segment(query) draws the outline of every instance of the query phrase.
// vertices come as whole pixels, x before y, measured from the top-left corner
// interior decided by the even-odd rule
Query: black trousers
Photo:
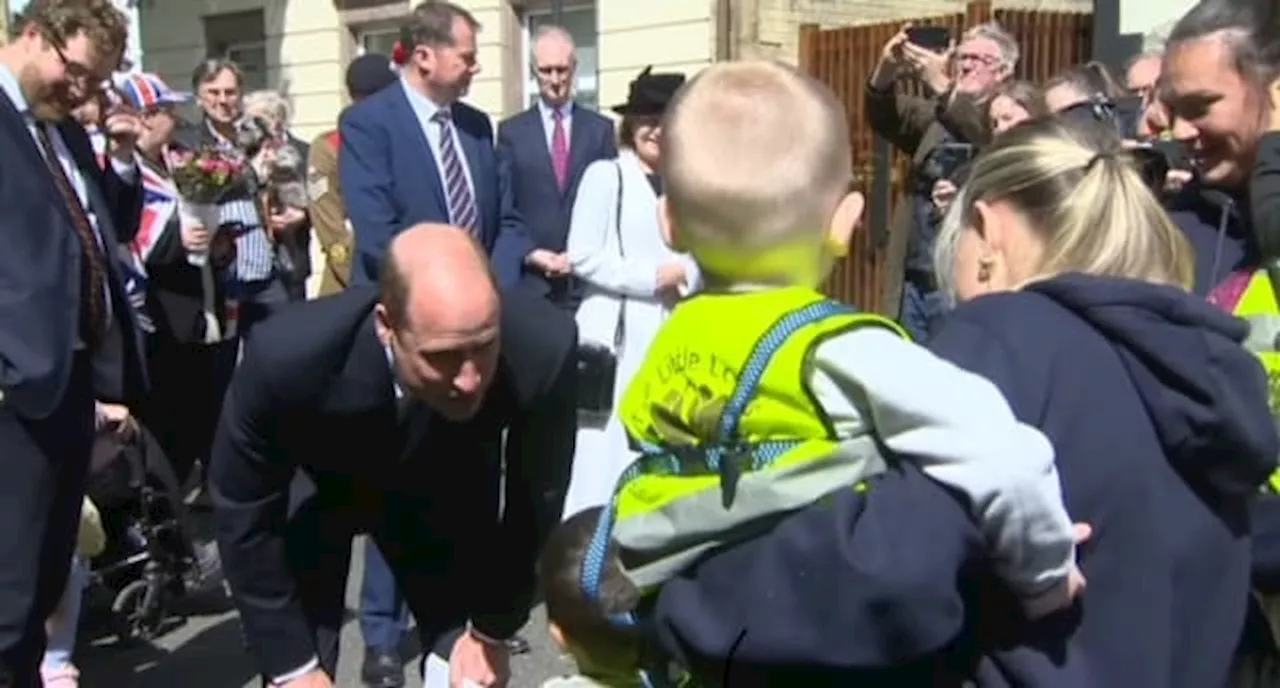
[[[24,419],[0,402],[0,688],[38,688],[42,685],[39,669],[46,643],[45,623],[62,596],[75,547],[94,433],[94,399],[88,354],[77,353],[62,401],[50,417],[39,420]]]
[[[484,518],[494,522],[498,509],[498,479],[496,466],[488,468],[477,463],[473,470],[454,471],[426,492],[404,494],[358,486],[341,476],[320,476],[314,481],[300,472],[292,485],[286,541],[287,556],[299,589],[299,595],[313,630],[321,667],[336,677],[341,627],[345,619],[345,597],[353,536],[366,532],[378,545],[415,620],[423,648],[435,647],[442,637],[465,625],[468,618],[469,567],[487,546],[494,546],[491,537],[477,536]]]
[[[151,339],[148,363],[152,384],[150,396],[138,414],[154,436],[173,466],[179,485],[185,485],[196,461],[208,458],[222,403],[236,363],[238,340],[210,345],[178,342],[161,334]]]

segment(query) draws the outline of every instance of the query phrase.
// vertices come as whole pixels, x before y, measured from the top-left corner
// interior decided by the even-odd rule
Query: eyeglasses
[[[61,62],[71,85],[86,96],[91,96],[101,92],[110,86],[110,79],[97,74],[94,69],[82,63],[72,60],[66,55],[63,42],[55,37],[52,32],[46,31],[43,35]]]
[[[1000,59],[993,55],[974,53],[963,52],[956,55],[956,60],[958,64],[972,63],[976,63],[982,66],[987,67],[993,66]]]
[[[546,76],[554,76],[567,75],[573,71],[573,66],[551,65],[546,66],[536,66],[535,71],[541,75]]]

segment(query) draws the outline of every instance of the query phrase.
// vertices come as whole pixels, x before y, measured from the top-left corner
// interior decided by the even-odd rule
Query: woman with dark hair
[[[1044,99],[1044,93],[1031,82],[1022,80],[1015,80],[1003,84],[997,88],[987,106],[988,118],[992,134],[998,134],[1022,122],[1050,114]]]
[[[647,67],[631,84],[628,100],[612,109],[622,117],[619,127],[619,153],[616,159],[595,161],[585,170],[573,209],[567,247],[574,275],[585,284],[584,297],[576,316],[581,341],[612,350],[615,360],[614,403],[643,359],[651,339],[676,301],[698,283],[697,268],[690,258],[673,252],[663,241],[658,219],[658,199],[663,192],[658,170],[662,152],[661,119],[668,104],[685,79],[683,74],[651,72]],[[607,419],[581,420],[571,478],[563,512],[566,516],[607,501],[621,472],[634,457],[617,414],[611,412]]]
[[[1170,117],[1172,136],[1187,148],[1196,166],[1198,178],[1168,203],[1171,213],[1196,248],[1196,289],[1218,307],[1251,322],[1248,347],[1260,355],[1270,378],[1272,409],[1277,408],[1280,370],[1276,336],[1280,331],[1277,260],[1280,256],[1280,222],[1273,217],[1280,208],[1276,179],[1280,177],[1280,147],[1274,134],[1276,106],[1273,96],[1280,71],[1280,37],[1274,0],[1204,0],[1177,21],[1167,40],[1160,95]],[[1280,591],[1280,498],[1274,492],[1280,481],[1273,477],[1268,492],[1259,498],[1253,510],[1253,582],[1261,605],[1254,608],[1242,644],[1245,657],[1237,685],[1275,685],[1277,670],[1275,632]]]

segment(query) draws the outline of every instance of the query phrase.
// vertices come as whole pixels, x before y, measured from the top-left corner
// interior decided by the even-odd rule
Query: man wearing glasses
[[[109,164],[99,166],[86,132],[68,114],[99,92],[121,60],[127,37],[127,18],[108,0],[32,0],[13,40],[0,49],[0,146],[6,160],[0,170],[0,235],[5,237],[0,256],[0,688],[40,686],[39,665],[45,642],[44,621],[54,609],[65,584],[75,542],[93,433],[95,398],[126,405],[140,398],[145,382],[138,331],[114,260],[115,246],[136,231],[141,201],[134,158],[137,116],[122,112],[110,113],[105,123]]]
[[[881,311],[895,316],[917,340],[924,341],[946,310],[946,301],[939,289],[932,265],[932,252],[947,196],[954,194],[965,156],[957,154],[984,143],[989,136],[985,106],[995,89],[1012,76],[1021,52],[1015,38],[996,23],[986,23],[968,29],[957,41],[948,33],[927,32],[907,26],[885,44],[880,60],[868,80],[864,98],[868,117],[875,133],[912,158],[908,194],[894,212],[885,241],[886,273],[881,295]],[[913,96],[894,88],[903,79],[917,79],[926,86],[928,96]]]

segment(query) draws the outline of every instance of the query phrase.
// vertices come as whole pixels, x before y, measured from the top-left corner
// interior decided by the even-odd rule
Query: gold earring
[[[977,280],[982,283],[987,283],[990,279],[993,265],[993,261],[986,259],[981,259],[979,263],[977,276]]]

